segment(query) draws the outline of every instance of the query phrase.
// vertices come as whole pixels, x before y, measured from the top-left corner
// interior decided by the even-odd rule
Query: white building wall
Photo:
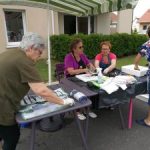
[[[58,13],[58,22],[59,30],[59,34],[64,34],[64,14],[60,13]]]
[[[96,33],[106,34],[110,34],[110,19],[111,21],[110,16],[111,18],[110,13],[104,13],[106,14],[97,15],[96,20]]]
[[[118,19],[117,32],[120,33],[129,33],[130,35],[132,28],[132,22],[133,18],[132,20],[133,14],[133,10],[131,9],[126,9],[128,10],[123,10],[118,12]]]
[[[146,34],[147,28],[144,30],[143,28],[144,26],[148,27],[150,24],[150,23],[141,23],[143,24],[139,24],[139,34]]]
[[[53,12],[54,17],[53,15],[53,17],[54,21],[53,19],[54,23],[53,26],[54,24],[54,33],[52,33],[58,35],[59,33],[59,23],[58,12]],[[49,21],[52,23],[52,20]]]
[[[15,10],[21,10],[25,12],[26,27],[26,31],[29,32],[35,32],[39,34],[45,39],[45,40],[47,44],[48,32],[48,11],[45,9],[30,7],[23,6],[5,5],[0,5],[0,40],[0,53],[7,50],[16,49],[11,47],[8,48],[7,45],[7,40],[6,36],[7,32],[6,31],[5,24],[4,9]],[[58,34],[59,34],[58,29],[59,29],[58,22],[58,13],[55,12],[53,13],[54,17],[54,34]],[[52,27],[52,14],[50,10],[49,16],[50,24],[49,22],[50,35],[52,35],[53,34]],[[47,56],[47,50],[45,50],[45,54],[43,55],[44,57]]]

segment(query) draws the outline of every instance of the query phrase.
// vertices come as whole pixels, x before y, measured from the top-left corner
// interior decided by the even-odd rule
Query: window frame
[[[147,25],[143,25],[143,29],[144,31],[147,30]]]
[[[92,16],[86,16],[84,18],[87,18],[87,35],[91,34],[92,32],[91,32],[91,28],[92,26],[91,26],[91,19],[92,19]],[[79,26],[78,18],[82,18],[82,17],[78,17],[76,16],[76,34],[78,34],[79,33],[78,26]],[[95,17],[93,19],[95,25]],[[94,31],[94,28],[93,28],[93,31]],[[93,26],[94,27],[94,26]]]
[[[22,14],[23,29],[24,33],[26,33],[26,17],[25,10],[15,9],[4,9],[6,8],[3,9],[4,21],[5,34],[6,42],[6,47],[8,48],[12,48],[19,47],[20,42],[9,42],[8,39],[7,28],[6,24],[5,11],[17,12],[21,12]]]
[[[87,18],[87,35],[92,34],[90,33],[94,33],[95,29],[95,16],[86,16],[82,17],[75,16],[75,20],[76,18],[75,23],[75,28],[76,32],[73,34],[78,34],[79,32],[79,23],[78,19],[81,18]],[[91,32],[91,28],[92,26],[91,21],[92,17],[93,17],[93,22],[94,20],[93,25],[93,32]],[[65,16],[68,16],[72,17],[72,15],[67,15],[69,14],[65,15],[65,13],[63,17],[65,18]],[[64,27],[64,34],[66,34],[65,31],[65,25]],[[63,21],[64,25],[66,24],[64,23]]]

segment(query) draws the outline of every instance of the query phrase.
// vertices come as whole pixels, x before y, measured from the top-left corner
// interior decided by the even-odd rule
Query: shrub
[[[100,42],[105,41],[110,41],[112,45],[112,47],[111,51],[115,53],[118,56],[116,57],[121,57],[130,55],[135,54],[138,52],[138,47],[147,40],[146,36],[144,35],[133,34],[121,33],[117,33],[110,35],[94,34],[86,35],[82,34],[68,35],[64,34],[58,35],[54,35],[50,37],[51,45],[51,57],[59,61],[63,61],[66,54],[69,53],[69,45],[71,41],[72,40],[76,38],[80,38],[83,40],[84,48],[84,53],[89,57],[87,58],[93,59],[100,51],[100,45],[99,47]]]

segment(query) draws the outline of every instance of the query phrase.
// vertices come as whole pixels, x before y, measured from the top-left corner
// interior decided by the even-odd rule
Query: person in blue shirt
[[[149,97],[148,102],[149,108],[147,117],[144,119],[136,120],[137,123],[144,126],[149,127],[150,127],[150,25],[147,29],[147,34],[149,38],[149,40],[143,44],[140,48],[139,52],[136,57],[135,60],[134,65],[135,63],[134,69],[136,70],[140,70],[138,66],[139,62],[142,57],[145,57],[149,64],[148,70],[147,73],[147,82],[148,86],[146,87],[148,87],[148,91]]]

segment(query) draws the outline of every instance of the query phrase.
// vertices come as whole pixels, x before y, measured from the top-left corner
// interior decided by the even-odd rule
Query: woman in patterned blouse
[[[150,25],[147,29],[147,34],[149,38],[149,40],[143,44],[140,48],[139,52],[136,57],[135,60],[135,65],[134,69],[136,70],[140,70],[139,69],[138,65],[141,58],[142,57],[144,56],[148,62],[149,64],[148,70],[147,73],[147,80],[148,78],[147,82],[148,84],[147,88],[148,86],[148,91],[149,97],[148,102],[149,108],[147,117],[144,119],[136,120],[137,123],[144,126],[149,127],[150,127]]]

